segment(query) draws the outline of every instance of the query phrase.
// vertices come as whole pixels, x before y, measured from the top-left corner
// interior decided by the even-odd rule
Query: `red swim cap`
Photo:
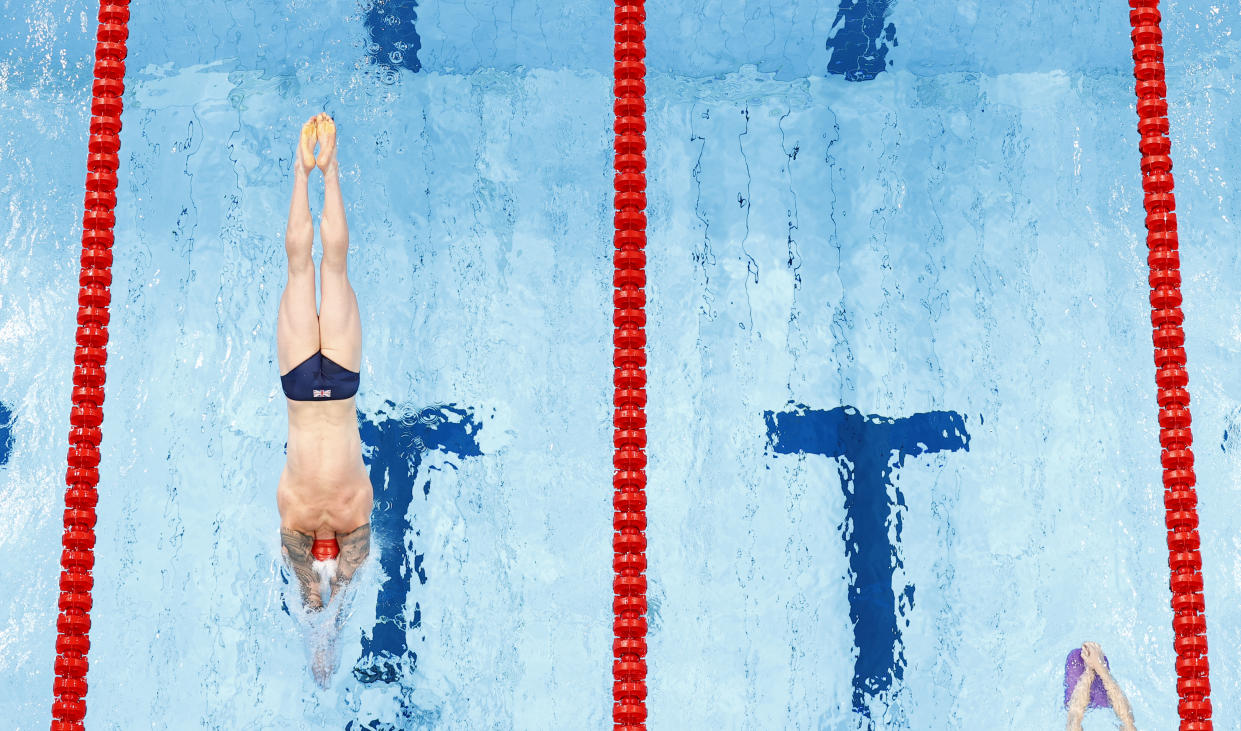
[[[313,544],[311,552],[314,559],[320,561],[337,558],[339,551],[339,546],[335,538],[330,539],[316,539]]]

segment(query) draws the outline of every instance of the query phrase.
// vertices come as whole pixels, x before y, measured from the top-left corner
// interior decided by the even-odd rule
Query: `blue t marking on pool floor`
[[[376,507],[372,515],[373,540],[380,546],[380,565],[386,578],[380,587],[376,605],[376,622],[371,632],[362,636],[362,654],[352,672],[361,683],[408,683],[418,655],[408,647],[407,630],[421,627],[421,607],[415,601],[412,618],[405,613],[415,582],[427,583],[422,554],[407,549],[406,538],[415,531],[408,512],[416,491],[426,498],[431,490],[431,478],[422,470],[425,453],[438,450],[455,457],[473,457],[482,455],[476,436],[481,425],[475,420],[473,410],[450,405],[428,407],[403,417],[380,410],[371,418],[359,412],[361,434],[364,445],[364,459],[370,474]],[[429,711],[408,703],[409,690],[402,685],[399,701],[401,717],[394,726],[377,720],[349,722],[347,729],[408,729],[410,722],[431,720],[419,717]],[[396,412],[394,403],[387,403]]]
[[[370,61],[397,71],[404,68],[416,73],[420,71],[421,63],[417,55],[421,47],[421,41],[415,25],[417,0],[374,0],[363,23],[373,44],[368,49],[368,57]]]
[[[889,49],[897,45],[894,23],[883,24],[893,0],[840,0],[840,6],[832,27],[837,31],[827,39],[826,47],[831,53],[827,68],[828,73],[842,75],[849,81],[863,81],[872,80],[890,64],[886,59]]]
[[[891,480],[892,471],[902,466],[906,457],[945,451],[969,450],[969,438],[962,415],[951,411],[934,411],[898,418],[865,415],[848,405],[824,411],[811,409],[803,405],[791,405],[782,412],[764,412],[770,445],[779,454],[819,454],[836,459],[845,496],[844,542],[852,577],[848,597],[858,655],[853,676],[853,710],[870,719],[868,702],[903,678],[904,660],[898,614],[898,604],[893,585],[894,568],[904,566],[899,548],[902,526],[900,508],[906,507],[902,492]],[[906,586],[901,594],[899,611],[902,616],[913,607],[914,587]],[[889,541],[889,520],[894,521],[894,541]]]
[[[4,403],[0,401],[0,467],[8,463],[11,454],[12,448],[12,427],[15,420],[11,409]]]

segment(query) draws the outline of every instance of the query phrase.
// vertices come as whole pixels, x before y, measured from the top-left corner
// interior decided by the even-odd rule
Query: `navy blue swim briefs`
[[[290,400],[307,401],[345,400],[355,395],[359,387],[360,374],[346,369],[325,356],[320,352],[316,352],[305,361],[280,377],[284,393]]]

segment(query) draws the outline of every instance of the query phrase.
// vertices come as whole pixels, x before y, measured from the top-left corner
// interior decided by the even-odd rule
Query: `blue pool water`
[[[137,2],[130,25],[92,637],[88,728],[603,729],[610,723],[611,681],[611,7],[572,2]],[[1024,729],[1062,726],[1064,656],[1086,639],[1101,642],[1142,728],[1174,728],[1176,701],[1127,7],[1081,1],[1004,7],[968,0],[713,1],[651,4],[648,21],[650,442],[650,728],[655,729]],[[8,203],[0,249],[0,715],[22,730],[48,727],[94,6],[85,2],[0,0],[0,192]],[[294,134],[318,110],[336,116],[364,338],[360,422],[375,494],[376,568],[362,585],[342,640],[342,667],[326,692],[314,688],[303,640],[286,609],[274,497],[287,427],[273,347]],[[1241,448],[1241,258],[1236,249],[1238,10],[1199,0],[1164,4],[1214,703],[1220,729],[1241,715],[1241,586],[1237,581]],[[1097,710],[1087,728],[1113,727]]]

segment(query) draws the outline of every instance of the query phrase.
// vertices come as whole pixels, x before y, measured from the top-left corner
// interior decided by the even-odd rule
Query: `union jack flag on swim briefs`
[[[331,398],[331,389],[312,389],[314,398]]]

